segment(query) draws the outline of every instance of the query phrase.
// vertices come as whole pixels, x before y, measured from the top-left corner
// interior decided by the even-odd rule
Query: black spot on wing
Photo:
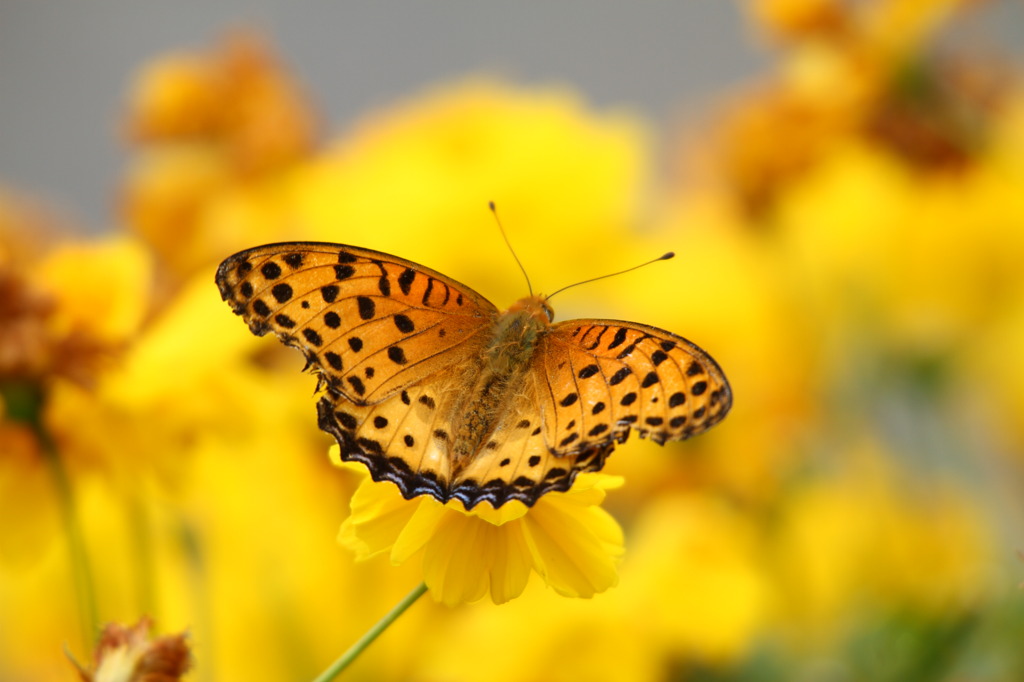
[[[340,290],[338,286],[331,284],[332,285],[327,285],[321,288],[321,296],[326,303],[332,303],[336,300]]]
[[[393,316],[393,319],[396,326],[400,331],[406,334],[412,333],[415,329],[415,325],[409,317],[400,313]]]
[[[607,347],[608,350],[613,349],[617,347],[622,344],[626,340],[627,336],[627,332],[626,328],[622,328],[620,327],[617,331],[615,335],[612,340]]]
[[[364,296],[357,296],[357,302],[358,310],[360,318],[364,320],[368,320],[373,318],[375,313],[375,304],[372,298]]]
[[[268,261],[262,266],[260,270],[263,276],[268,280],[273,280],[279,277],[282,273],[280,266],[276,263],[272,261]]]
[[[272,312],[268,305],[261,299],[256,299],[251,305],[253,312],[262,317],[268,317]]]
[[[390,346],[387,350],[388,359],[397,364],[406,364],[408,361],[402,348],[398,346]]]
[[[280,303],[284,303],[291,299],[293,295],[293,291],[291,286],[284,282],[276,284],[272,289],[271,292],[275,299]]]
[[[632,369],[629,367],[623,367],[616,371],[615,374],[608,381],[609,385],[614,386],[622,382],[628,376],[632,373]]]
[[[410,295],[411,287],[416,277],[416,271],[410,268],[406,268],[399,276],[397,280],[399,287],[403,294]]]
[[[586,349],[592,351],[599,347],[602,339],[604,335],[608,330],[609,326],[604,325],[593,341]],[[587,334],[591,331],[595,329],[595,327],[589,327]]]

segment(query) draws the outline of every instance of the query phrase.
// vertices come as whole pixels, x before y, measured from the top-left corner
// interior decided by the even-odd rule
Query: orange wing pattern
[[[657,328],[628,322],[605,320],[570,320],[553,326],[544,337],[535,356],[534,377],[538,384],[545,429],[545,440],[553,453],[571,458],[592,452],[601,452],[611,443],[624,441],[632,427],[640,435],[661,444],[669,440],[681,440],[705,431],[723,418],[731,407],[732,395],[727,380],[715,361],[701,349],[686,339]]]
[[[356,247],[323,243],[285,243],[264,246],[241,252],[223,261],[215,277],[223,298],[246,320],[253,333],[260,336],[272,331],[286,344],[300,349],[331,391],[359,405],[376,403],[439,371],[461,363],[478,351],[497,311],[491,303],[467,287],[423,266],[383,253]]]

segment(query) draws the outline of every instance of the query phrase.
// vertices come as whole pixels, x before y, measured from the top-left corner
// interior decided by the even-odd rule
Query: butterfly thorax
[[[453,440],[453,468],[458,470],[485,444],[501,419],[503,409],[515,403],[514,397],[521,392],[539,339],[550,325],[552,312],[541,296],[531,296],[519,300],[506,311],[495,317],[491,336],[484,348],[480,371],[473,382],[473,388],[463,398],[462,412],[465,416]]]
[[[526,367],[539,337],[550,324],[553,313],[541,296],[531,296],[519,300],[506,311],[495,318],[494,331],[485,351],[485,357],[488,368],[499,375],[507,375]]]

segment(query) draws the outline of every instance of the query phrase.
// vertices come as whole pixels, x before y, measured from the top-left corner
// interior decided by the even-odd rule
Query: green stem
[[[345,669],[385,630],[415,602],[426,592],[427,588],[425,584],[421,583],[402,600],[320,675],[313,682],[329,682]]]
[[[85,548],[84,537],[77,514],[73,491],[66,467],[53,438],[44,425],[42,416],[46,395],[42,385],[33,382],[3,381],[0,385],[0,397],[6,409],[6,418],[29,426],[39,442],[43,457],[50,471],[55,489],[59,514],[67,541],[82,633],[83,644],[91,648],[98,620],[92,571]]]
[[[56,489],[59,512],[66,536],[76,594],[79,604],[80,625],[84,644],[91,649],[94,643],[95,630],[98,624],[98,618],[92,570],[86,551],[84,537],[76,511],[74,497],[69,477],[55,444],[50,436],[38,422],[35,429],[52,475]]]

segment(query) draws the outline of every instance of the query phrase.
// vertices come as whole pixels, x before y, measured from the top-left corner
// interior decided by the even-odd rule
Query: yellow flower
[[[58,376],[84,384],[91,383],[99,369],[109,362],[140,327],[148,302],[150,261],[140,245],[129,239],[109,238],[86,244],[63,243],[43,255],[41,246],[21,245],[23,231],[32,231],[37,225],[28,222],[7,234],[0,232],[0,384],[14,380],[48,387]],[[4,219],[5,206],[0,205],[0,222]]]
[[[750,4],[750,10],[758,24],[783,39],[798,39],[833,33],[845,28],[849,20],[849,10],[841,0],[756,0]]]
[[[633,528],[635,543],[623,572],[624,586],[620,598],[629,599],[635,621],[644,620],[649,636],[661,648],[695,661],[717,663],[741,660],[751,649],[769,623],[772,585],[759,560],[763,547],[757,525],[749,514],[708,493],[693,492],[660,496],[646,506]]]
[[[300,158],[311,146],[314,128],[312,115],[296,84],[268,47],[255,34],[240,33],[229,36],[207,54],[172,55],[155,61],[141,71],[133,88],[128,108],[127,126],[133,139],[148,142],[192,142],[216,148],[227,157],[241,174],[260,172]]]
[[[886,609],[949,617],[968,611],[987,597],[997,573],[990,518],[961,491],[938,476],[903,472],[891,463],[892,456],[870,443],[850,448],[843,458],[851,463],[842,476],[820,477],[797,487],[785,502],[773,540],[782,620],[792,618],[794,627],[802,633],[814,622],[813,637],[800,636],[808,642],[826,640],[841,632],[849,620]]]
[[[514,500],[496,510],[485,502],[468,511],[456,499],[444,505],[428,495],[405,501],[391,483],[375,483],[366,476],[351,500],[351,514],[342,525],[338,540],[363,560],[388,551],[392,564],[399,565],[411,560],[422,561],[423,579],[437,601],[450,605],[479,600],[487,594],[498,605],[521,595],[533,571],[563,596],[588,598],[617,584],[617,562],[623,551],[623,534],[615,519],[600,507],[607,490],[619,486],[622,480],[602,474],[582,474],[570,491],[547,493],[532,508]],[[334,445],[330,457],[338,465],[365,475],[364,468],[340,463],[339,449]]]
[[[140,150],[123,185],[121,206],[126,224],[154,246],[170,273],[179,279],[220,260],[224,255],[256,242],[280,239],[287,217],[269,211],[277,204],[269,199],[282,190],[277,185],[312,151],[315,126],[310,108],[293,80],[270,49],[252,34],[232,35],[208,53],[167,56],[142,69],[130,95],[126,125]],[[259,209],[241,213],[231,209],[239,203]]]

